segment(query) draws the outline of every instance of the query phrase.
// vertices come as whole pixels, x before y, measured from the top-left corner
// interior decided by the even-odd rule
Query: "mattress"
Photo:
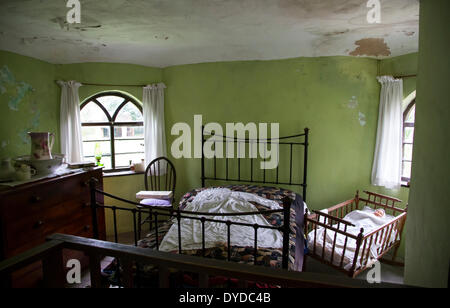
[[[288,197],[298,202],[293,202],[291,207],[290,226],[291,232],[289,242],[289,269],[294,270],[301,270],[303,255],[303,243],[297,243],[299,238],[303,238],[303,220],[304,206],[303,201],[299,202],[299,196],[292,191],[280,188],[249,185],[234,185],[225,187],[233,191],[245,192],[255,194],[266,199],[272,200],[278,203],[282,207],[282,199]],[[282,248],[264,248],[258,247],[256,264],[261,265],[281,268],[282,258]],[[151,232],[143,239],[138,242],[138,247],[156,249],[156,236],[158,236],[158,242],[160,244],[172,225],[176,220],[167,222],[158,228],[158,235],[156,235],[155,230]],[[236,262],[254,264],[254,250],[253,246],[243,246],[231,245],[231,260]],[[222,242],[205,250],[205,256],[216,259],[227,260],[228,254],[227,242]],[[185,209],[188,204],[193,201],[197,194],[209,188],[200,188],[191,191],[185,194],[180,201],[180,209]],[[278,227],[283,225],[283,212],[267,214],[262,215],[270,225]],[[183,254],[202,256],[202,249],[190,249],[188,250],[181,250]],[[269,210],[270,209],[257,203],[252,202],[259,211]],[[296,251],[296,247],[300,245],[302,249]],[[172,253],[178,253],[175,249]]]

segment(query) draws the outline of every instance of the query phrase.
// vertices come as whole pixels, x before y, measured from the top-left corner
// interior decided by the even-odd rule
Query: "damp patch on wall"
[[[29,84],[25,82],[17,82],[13,74],[5,64],[0,70],[0,95],[9,95],[8,106],[10,110],[17,111],[19,110],[19,105],[24,98],[30,93],[34,91],[34,88]]]

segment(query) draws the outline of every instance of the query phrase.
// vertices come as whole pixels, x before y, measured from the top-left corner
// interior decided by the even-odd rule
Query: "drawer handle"
[[[90,203],[86,202],[85,201],[82,205],[83,208],[86,208],[90,206]]]
[[[37,229],[41,227],[44,223],[44,222],[40,220],[41,221],[37,221],[33,227],[35,229]]]
[[[85,225],[87,226],[84,226],[84,231],[89,231],[90,230],[90,226],[89,225]]]
[[[31,198],[32,202],[37,203],[37,202],[41,202],[42,200],[42,198],[38,196],[32,196]]]

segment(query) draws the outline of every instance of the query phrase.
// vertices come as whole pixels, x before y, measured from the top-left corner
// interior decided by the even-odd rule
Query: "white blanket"
[[[356,236],[360,233],[360,229],[364,227],[364,234],[367,234],[375,230],[381,226],[395,219],[395,217],[387,214],[381,218],[374,215],[374,211],[371,207],[366,207],[362,210],[356,210],[351,212],[344,217],[345,220],[355,225],[355,227],[347,226],[347,232]],[[325,229],[321,227],[317,228],[316,250],[316,254],[322,255],[324,237],[325,235],[325,259],[331,261],[332,250],[334,240],[335,232],[330,230],[325,231]],[[351,269],[356,249],[356,240],[349,238],[348,239],[343,263],[346,270]],[[339,267],[346,238],[343,234],[338,233],[336,237],[336,242],[333,261],[331,262]],[[377,243],[372,243],[371,247],[366,247],[364,253],[364,257],[370,249],[368,265],[378,257],[377,249],[381,246]],[[314,248],[314,230],[308,234],[308,249],[312,252]],[[396,239],[393,231],[388,242],[392,242]],[[361,257],[362,246],[359,252],[357,266],[360,266],[359,258]],[[345,226],[340,224],[339,230],[344,230]],[[378,239],[378,242],[383,243],[385,239]],[[337,229],[338,225],[336,224],[332,226]]]
[[[237,192],[224,188],[214,188],[205,190],[199,193],[192,202],[185,207],[184,211],[218,213],[258,212],[258,209],[248,201],[256,202],[270,209],[281,209],[281,206],[275,201],[269,200],[250,193]],[[202,230],[201,221],[189,219],[181,219],[182,250],[202,249]],[[227,225],[224,223],[210,222],[205,222],[205,248],[211,248],[216,246],[221,243],[227,243]],[[254,246],[254,231],[253,227],[231,225],[231,245],[242,246]],[[271,248],[282,248],[283,235],[277,230],[258,228],[258,247]],[[266,219],[261,215],[250,215],[246,216],[204,216],[207,218],[218,220],[237,222],[270,226]],[[161,243],[160,250],[165,251],[171,251],[178,250],[178,225],[175,219],[175,221]]]

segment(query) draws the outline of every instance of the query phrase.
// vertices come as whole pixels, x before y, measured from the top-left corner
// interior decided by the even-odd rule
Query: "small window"
[[[409,183],[411,179],[411,169],[413,150],[414,131],[415,127],[414,128],[415,120],[415,100],[413,100],[408,106],[404,112],[403,125],[403,146],[402,169],[402,181],[409,186]]]
[[[130,161],[137,162],[144,158],[144,136],[142,107],[136,100],[131,97],[119,92],[109,92],[95,95],[82,103],[81,110],[82,133],[84,156],[86,160],[97,161],[100,157],[100,163],[104,165],[105,169],[113,171],[129,169]]]

